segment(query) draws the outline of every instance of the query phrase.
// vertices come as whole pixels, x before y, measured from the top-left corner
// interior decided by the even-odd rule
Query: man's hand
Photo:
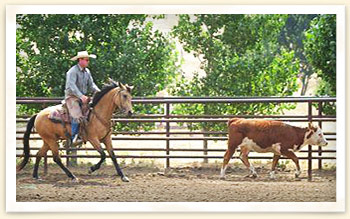
[[[87,96],[83,95],[79,98],[82,100],[83,104],[87,104],[89,102],[89,98]]]

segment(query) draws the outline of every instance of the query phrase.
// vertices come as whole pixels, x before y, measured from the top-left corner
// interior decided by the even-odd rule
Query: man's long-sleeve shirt
[[[82,69],[78,64],[76,65],[75,65],[71,68],[69,70],[66,74],[66,83],[65,96],[66,98],[70,96],[75,96],[79,98],[83,95],[85,95],[90,91],[95,92],[100,90],[96,85],[94,82],[90,72],[88,68]]]

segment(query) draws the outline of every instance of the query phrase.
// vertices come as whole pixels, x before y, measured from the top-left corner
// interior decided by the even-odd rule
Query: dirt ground
[[[72,182],[56,164],[49,165],[48,175],[43,175],[42,168],[38,170],[42,180],[35,180],[31,178],[32,168],[28,167],[17,174],[16,185],[16,201],[21,202],[336,202],[336,170],[313,170],[313,181],[308,182],[306,170],[299,179],[295,179],[293,171],[278,171],[275,180],[269,179],[269,169],[256,167],[259,177],[254,179],[247,176],[248,171],[242,167],[236,167],[228,168],[226,180],[219,179],[220,166],[196,165],[174,168],[168,171],[158,167],[144,166],[129,166],[123,169],[125,174],[129,177],[130,183],[123,182],[115,173],[114,167],[103,165],[101,169],[92,174],[88,174],[88,166],[70,167],[71,171],[79,178],[79,182]]]

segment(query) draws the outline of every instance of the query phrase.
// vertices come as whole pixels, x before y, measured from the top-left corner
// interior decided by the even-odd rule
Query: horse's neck
[[[113,91],[106,93],[94,108],[95,114],[96,112],[99,116],[100,117],[108,121],[110,120],[114,111],[116,107],[116,106],[114,103],[113,96],[114,98],[115,92]]]

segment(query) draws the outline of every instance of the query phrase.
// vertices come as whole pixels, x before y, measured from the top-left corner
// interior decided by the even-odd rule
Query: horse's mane
[[[101,91],[98,92],[94,95],[91,106],[92,107],[96,106],[98,102],[102,99],[103,96],[111,90],[119,86],[117,84],[112,82],[111,84],[108,84],[104,86],[101,90]]]

